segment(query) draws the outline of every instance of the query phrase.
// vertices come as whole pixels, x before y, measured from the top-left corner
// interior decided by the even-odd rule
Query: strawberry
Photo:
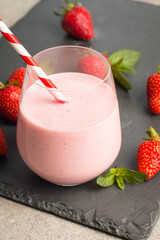
[[[11,83],[7,82],[6,85],[5,85],[0,82],[0,114],[1,114],[8,119],[16,123],[17,121],[19,106],[20,97],[21,93],[21,87],[13,84],[17,84],[17,82],[14,83],[14,82]]]
[[[104,78],[106,75],[106,68],[105,64],[101,58],[95,55],[88,54],[90,55],[85,55],[80,58],[79,63],[79,67],[81,72],[84,73],[92,75],[101,79],[105,79]]]
[[[25,73],[25,70],[27,70],[23,67],[16,69],[10,76],[8,80],[10,82],[17,82],[21,85],[18,86],[22,87],[24,77]]]
[[[147,98],[148,106],[149,110],[153,113],[158,114],[160,113],[160,66],[159,64],[158,70],[157,72],[150,75],[147,82]]]
[[[60,14],[54,11],[55,14],[59,16],[62,16],[62,19],[61,24],[63,29],[70,35],[79,39],[84,40],[89,40],[93,38],[94,36],[94,31],[92,23],[92,18],[90,12],[85,8],[81,6],[82,5],[76,2],[71,4],[69,0],[66,0],[67,6],[65,7],[61,7],[63,8],[63,12],[64,13]]]
[[[139,146],[137,154],[137,161],[138,171],[145,173],[148,175],[148,179],[152,178],[160,169],[160,137],[154,129],[155,128],[150,127],[149,131],[146,131],[150,138],[145,138],[143,139],[147,141],[145,142],[144,142]]]
[[[3,132],[1,128],[0,129],[0,157],[5,155],[7,153],[8,149],[7,143]]]

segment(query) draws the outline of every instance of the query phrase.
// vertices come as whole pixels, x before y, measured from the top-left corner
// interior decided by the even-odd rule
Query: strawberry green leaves
[[[125,183],[123,182],[132,183],[138,184],[144,182],[145,179],[148,178],[148,175],[142,172],[132,171],[134,170],[129,170],[125,168],[112,168],[111,170],[110,168],[110,173],[105,175],[100,175],[97,179],[97,184],[103,187],[107,187],[113,185],[116,181],[118,186],[122,191],[124,189],[125,185]]]
[[[151,125],[148,132],[147,130],[146,132],[150,138],[143,138],[143,140],[150,141],[155,140],[160,141],[160,136]]]
[[[131,84],[130,83],[126,77],[122,72],[135,73],[136,73],[134,67],[138,62],[140,60],[141,54],[138,52],[133,50],[125,49],[124,50],[120,50],[114,53],[109,57],[109,62],[110,60],[113,75],[116,80],[121,84],[124,89],[128,90],[132,88]]]

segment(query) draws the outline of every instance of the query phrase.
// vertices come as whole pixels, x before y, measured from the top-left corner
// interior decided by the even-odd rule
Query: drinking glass
[[[109,61],[100,53],[92,49],[79,46],[60,46],[47,49],[35,55],[34,58],[48,76],[54,83],[58,89],[45,87],[33,72],[30,66],[27,66],[22,89],[17,127],[17,143],[20,154],[26,165],[35,173],[44,179],[58,185],[72,186],[87,182],[95,178],[109,168],[116,158],[119,152],[121,144],[121,129],[118,102],[113,78]],[[59,103],[54,98],[54,94],[57,90],[67,99],[67,103]]]

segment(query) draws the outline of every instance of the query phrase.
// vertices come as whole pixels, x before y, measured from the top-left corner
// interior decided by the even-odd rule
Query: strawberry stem
[[[160,135],[158,135],[158,134],[152,126],[151,125],[149,131],[146,131],[146,132],[150,138],[143,138],[143,140],[150,141],[155,140],[160,141]]]
[[[0,83],[0,90],[3,89],[4,89],[4,85],[1,81]]]
[[[65,16],[66,13],[72,11],[72,9],[76,6],[81,6],[82,4],[80,2],[76,1],[73,3],[70,2],[70,0],[65,0],[65,1],[67,5],[68,6],[62,6],[60,7],[64,10],[62,11],[64,12],[60,13],[55,10],[52,12],[57,16]]]
[[[6,81],[4,85],[1,81],[0,84],[0,90],[4,89],[5,87],[10,85],[14,86],[18,86],[21,84],[17,81],[12,82]]]
[[[21,84],[17,81],[12,82],[6,81],[4,85],[4,87],[10,85],[15,86],[19,86]]]
[[[158,65],[158,69],[157,73],[160,74],[160,64]]]

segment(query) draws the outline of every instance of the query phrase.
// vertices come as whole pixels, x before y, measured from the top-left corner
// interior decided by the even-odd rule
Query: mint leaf
[[[123,168],[119,168],[118,171],[123,178],[125,182],[126,181],[128,183],[134,183],[136,184],[144,182],[145,178],[148,178],[148,175],[142,172],[138,172],[136,171],[130,170]]]
[[[123,73],[122,73],[113,66],[111,67],[112,69],[113,77],[121,84],[124,89],[128,90],[132,88],[131,84],[130,83]]]
[[[120,65],[123,63],[123,57],[119,59],[118,62],[116,62],[115,64],[111,64],[115,66]]]
[[[134,176],[132,173],[131,175],[127,175],[123,177],[124,181],[128,182],[126,183],[131,183],[138,184],[144,182],[144,181],[146,177],[147,176],[144,177],[137,174],[138,175],[134,174]]]
[[[129,170],[125,168],[118,168],[118,172],[123,176],[128,175],[126,174],[130,174],[131,171],[134,171],[132,170]]]
[[[123,57],[121,58],[120,59],[117,63],[113,64],[112,63],[112,68],[114,66],[118,71],[127,72],[137,73],[136,72],[135,70],[132,66],[126,65],[122,62],[124,62],[124,58]]]
[[[131,66],[129,66],[122,64],[116,65],[118,64],[114,65],[116,68],[118,70],[123,72],[127,72],[136,73],[135,69]]]
[[[117,176],[116,177],[116,181],[120,189],[123,190],[125,186],[123,179],[123,177],[119,175]]]
[[[120,60],[121,59],[123,58],[123,63],[124,65],[133,67],[139,60],[141,56],[142,55],[138,52],[133,50],[126,49],[122,49],[124,50],[120,50],[112,54],[109,58],[111,65],[113,65],[117,64]]]
[[[115,182],[115,174],[114,173],[110,173],[106,175],[101,175],[98,177],[96,183],[97,181],[97,184],[103,187],[105,187],[113,185]]]
[[[117,170],[116,168],[111,168],[110,171],[110,173],[116,174]]]

